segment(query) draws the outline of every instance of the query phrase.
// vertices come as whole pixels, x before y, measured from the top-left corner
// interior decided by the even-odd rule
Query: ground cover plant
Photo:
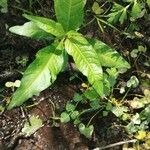
[[[37,0],[23,1],[19,0],[11,1],[3,0],[0,3],[0,30],[0,56],[0,91],[0,149],[42,149],[46,150],[53,149],[95,149],[116,149],[131,150],[150,149],[150,134],[149,130],[150,118],[150,79],[149,68],[150,64],[149,49],[149,14],[150,0],[129,0],[117,1],[109,0],[105,1],[101,0],[56,0],[52,1],[46,0]]]

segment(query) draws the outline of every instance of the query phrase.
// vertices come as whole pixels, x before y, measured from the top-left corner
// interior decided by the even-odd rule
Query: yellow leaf
[[[150,149],[150,139],[149,139],[145,141],[144,146],[146,149]]]
[[[82,86],[84,88],[89,88],[89,87],[86,83],[82,83],[81,87]]]
[[[12,82],[7,82],[6,81],[5,86],[9,88],[9,87],[13,87],[14,85],[14,83]]]
[[[146,136],[146,132],[141,130],[142,131],[138,131],[138,133],[135,137],[139,140],[143,140]]]
[[[15,88],[16,87],[20,87],[21,81],[20,80],[16,80],[14,83]]]

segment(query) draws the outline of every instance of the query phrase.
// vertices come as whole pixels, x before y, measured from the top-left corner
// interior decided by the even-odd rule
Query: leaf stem
[[[131,86],[127,91],[123,97],[120,102],[122,103],[131,89]]]
[[[87,124],[87,128],[89,126],[91,122],[94,118],[103,108],[100,109],[92,116]]]
[[[138,141],[136,139],[132,139],[132,140],[123,141],[112,144],[108,145],[104,147],[98,148],[93,149],[95,150],[102,150],[110,148],[117,146],[118,146],[129,143],[136,143]]]

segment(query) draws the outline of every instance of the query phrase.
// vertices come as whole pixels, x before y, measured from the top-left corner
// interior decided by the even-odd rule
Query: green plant
[[[116,117],[120,118],[120,120],[124,121],[125,125],[126,123],[125,127],[128,133],[132,135],[135,135],[136,138],[140,140],[144,140],[142,139],[147,135],[145,135],[147,131],[149,126],[148,126],[150,122],[150,100],[150,91],[146,89],[145,88],[144,95],[145,96],[139,95],[137,95],[141,97],[142,98],[134,97],[134,99],[128,102],[129,106],[128,107],[124,105],[125,104],[119,102],[119,103],[114,99],[113,99],[107,103],[104,111],[103,112],[103,116],[107,116],[108,114],[108,113],[112,112]],[[131,109],[135,111],[132,112],[130,111]],[[132,86],[134,85],[133,83]]]
[[[56,118],[61,120],[59,121],[63,122],[61,123],[73,122],[74,126],[78,127],[79,130],[81,134],[82,134],[88,138],[91,138],[92,135],[94,130],[94,127],[92,123],[93,118],[98,114],[103,107],[103,105],[100,105],[100,101],[98,97],[100,97],[99,96],[93,88],[90,88],[81,94],[75,93],[73,100],[71,102],[67,102],[65,109],[62,113],[61,112],[60,118]],[[83,122],[84,115],[90,112],[94,112],[94,114],[87,123]],[[81,108],[79,110],[78,106],[83,106],[81,105],[85,105]],[[86,105],[89,107],[85,108],[87,107],[83,107],[86,106]],[[54,118],[55,120],[55,117]]]
[[[134,99],[130,102],[129,103],[132,108],[132,109],[137,110],[141,109],[142,107],[142,110],[137,112],[137,113],[133,115],[131,119],[130,118],[131,122],[126,126],[128,127],[126,127],[129,133],[135,133],[142,130],[142,131],[146,131],[144,130],[148,129],[148,125],[150,122],[150,104],[149,106],[150,102],[150,91],[146,89],[145,91],[144,89],[144,96],[141,97],[143,98],[134,97]]]
[[[130,20],[133,21],[139,18],[143,17],[146,11],[145,4],[146,6],[146,2],[145,1],[135,0],[123,0],[123,4],[127,6],[124,6],[120,4],[114,2],[113,6],[111,10],[111,12],[112,13],[108,14],[108,22],[112,23],[114,24],[120,22],[118,23],[123,24],[126,19],[127,21],[127,17],[130,17]]]
[[[116,117],[121,118],[124,120],[125,120],[129,117],[128,116],[127,112],[130,111],[127,109],[129,108],[120,103],[116,103],[118,102],[114,99],[111,100],[111,101],[106,104],[106,107],[104,111],[103,112],[103,116],[107,116],[111,111]]]
[[[138,19],[141,18],[147,18],[148,12],[149,6],[150,8],[150,4],[149,0],[128,0],[118,1],[116,2],[111,0],[109,1],[96,1],[93,3],[92,10],[94,12],[94,16],[101,31],[104,32],[105,26],[111,27],[114,30],[121,34],[127,35],[125,36],[132,39],[136,37],[140,38],[139,37],[139,35],[140,35],[144,36],[136,31],[139,31],[140,29],[140,24],[138,23]],[[120,30],[120,28],[118,28],[118,24],[122,25],[123,23],[124,25],[125,26],[120,26],[121,28],[124,27],[126,27],[122,29],[124,30]],[[134,30],[136,32],[133,34]],[[94,20],[93,18],[92,22]]]
[[[37,53],[36,58],[29,66],[25,72],[23,77],[21,81],[21,85],[14,94],[10,103],[7,109],[10,109],[16,106],[19,106],[28,99],[35,95],[39,94],[40,92],[50,86],[56,79],[59,72],[63,71],[66,66],[67,62],[68,54],[72,56],[77,68],[87,77],[89,82],[101,97],[105,96],[109,92],[105,93],[106,89],[110,89],[111,85],[109,81],[109,72],[106,76],[103,72],[102,67],[115,68],[130,68],[130,65],[114,50],[101,41],[94,39],[88,39],[83,35],[77,31],[82,23],[84,14],[84,8],[86,1],[84,0],[55,0],[54,3],[55,11],[58,22],[50,19],[24,14],[23,16],[31,21],[21,26],[15,26],[10,28],[9,30],[14,33],[25,36],[38,39],[49,38],[53,39],[53,43],[51,45],[44,48]]]

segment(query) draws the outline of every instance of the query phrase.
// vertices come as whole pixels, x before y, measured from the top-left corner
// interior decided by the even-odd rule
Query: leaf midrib
[[[69,3],[69,4],[68,17],[66,18],[68,18],[67,22],[67,26],[66,30],[68,31],[69,23],[70,19],[70,15],[71,9],[72,0],[70,0]]]
[[[70,43],[71,43],[76,47],[78,51],[81,55],[84,60],[85,60],[86,64],[89,64],[87,65],[89,66],[91,73],[92,71],[93,76],[95,76],[95,74],[93,74],[93,72],[95,72],[88,61],[87,60],[85,56],[83,55],[79,49],[79,47],[77,45],[70,41]]]

